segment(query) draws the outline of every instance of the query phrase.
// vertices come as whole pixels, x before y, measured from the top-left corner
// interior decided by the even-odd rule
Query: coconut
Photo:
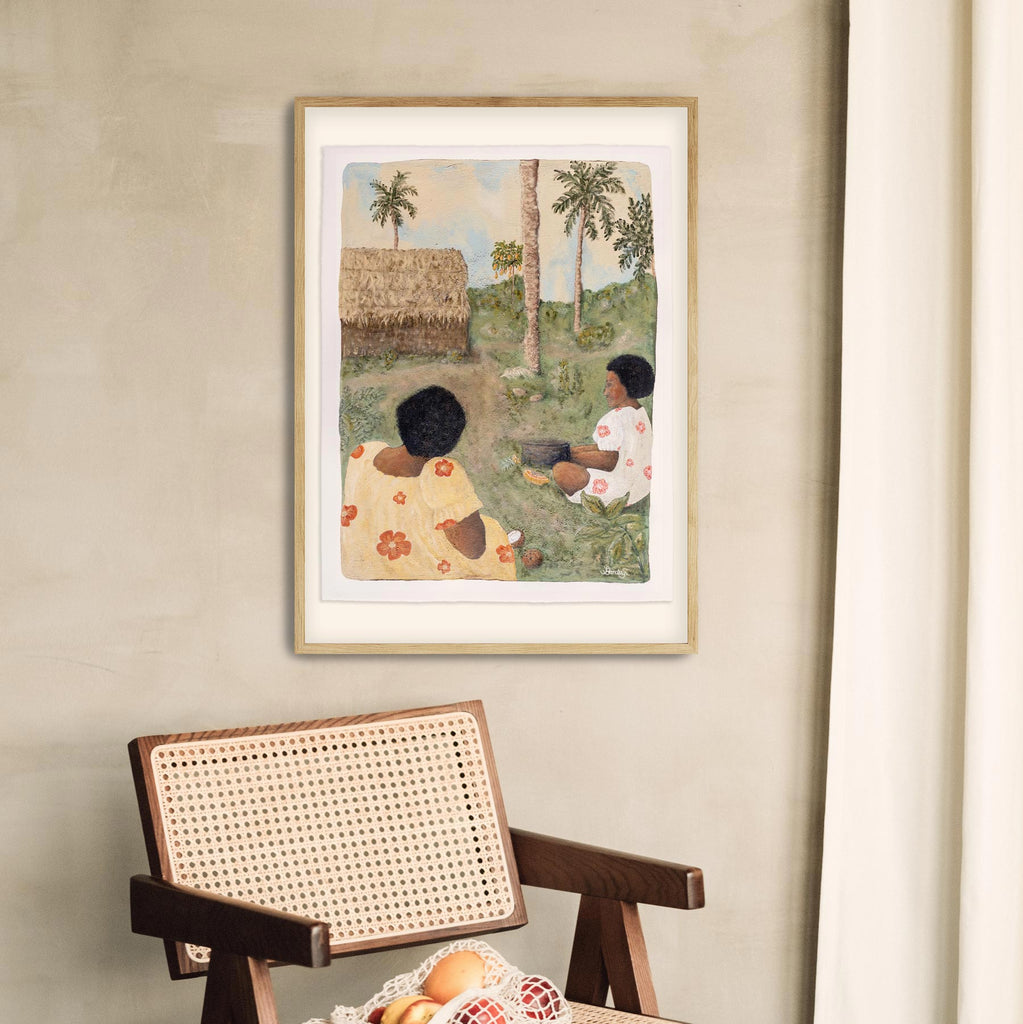
[[[542,553],[537,549],[534,548],[523,551],[522,558],[523,565],[529,568],[536,568],[542,563],[543,559]]]
[[[524,541],[524,536],[521,530],[515,530],[508,531],[508,542],[511,547],[516,548],[521,547]]]

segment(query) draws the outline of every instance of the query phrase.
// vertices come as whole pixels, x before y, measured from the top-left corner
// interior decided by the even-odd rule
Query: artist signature
[[[603,576],[608,576],[612,575],[620,577],[624,577],[629,575],[628,569],[623,568],[618,568],[616,569],[608,566],[604,566],[601,571]]]

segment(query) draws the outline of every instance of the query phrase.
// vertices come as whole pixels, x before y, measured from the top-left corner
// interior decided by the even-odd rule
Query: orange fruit
[[[549,478],[543,474],[527,468],[522,471],[523,477],[529,482],[536,485],[543,485],[549,483]]]
[[[480,955],[470,950],[462,950],[448,954],[436,963],[423,984],[423,993],[429,998],[441,1003],[445,1003],[470,988],[483,988],[485,973],[485,963]]]

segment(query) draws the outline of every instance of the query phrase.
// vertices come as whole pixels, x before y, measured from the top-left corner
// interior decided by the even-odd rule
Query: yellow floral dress
[[[364,580],[396,580],[484,579],[515,581],[516,575],[515,557],[505,531],[493,518],[481,516],[486,532],[486,549],[479,559],[470,559],[460,553],[443,534],[446,529],[483,507],[463,467],[456,460],[443,457],[429,460],[418,477],[400,477],[384,474],[373,465],[374,457],[388,445],[374,440],[354,449],[347,463],[340,523],[342,571],[346,578]]]

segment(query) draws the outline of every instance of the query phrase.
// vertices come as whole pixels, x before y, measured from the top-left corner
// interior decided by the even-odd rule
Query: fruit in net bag
[[[415,994],[397,998],[385,1007],[375,1009],[368,1017],[369,1024],[426,1024],[441,1007],[439,1003],[420,994]]]
[[[484,997],[474,1001],[459,1009],[453,1019],[453,1024],[508,1024],[504,1009],[501,1003],[488,997]]]
[[[431,999],[424,997],[409,1005],[402,1013],[398,1019],[398,1024],[427,1024],[441,1008],[441,1004]]]
[[[520,985],[520,998],[525,1014],[532,1019],[540,1021],[556,1018],[564,1008],[563,998],[555,986],[545,978],[537,976],[525,976]]]
[[[440,1003],[445,1003],[470,988],[484,988],[486,965],[480,954],[470,950],[462,950],[448,954],[436,963],[423,983],[423,992],[427,997]]]

